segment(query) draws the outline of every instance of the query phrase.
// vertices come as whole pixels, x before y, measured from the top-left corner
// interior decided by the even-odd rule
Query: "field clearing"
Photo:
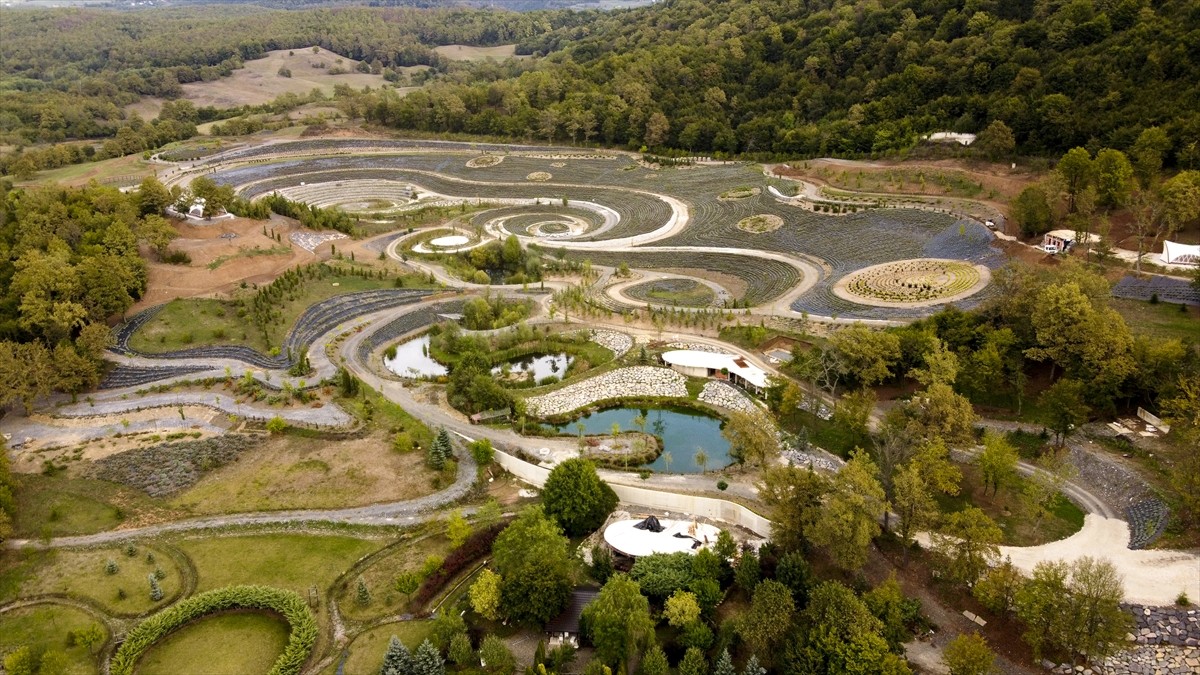
[[[1137,300],[1117,298],[1111,298],[1111,305],[1126,321],[1134,334],[1163,338],[1176,338],[1186,341],[1191,341],[1200,349],[1200,307],[1173,304],[1164,302],[1155,304]],[[1181,311],[1181,307],[1186,307],[1186,311]]]
[[[219,108],[266,104],[284,94],[306,95],[316,87],[329,96],[337,84],[345,84],[359,90],[364,87],[381,88],[388,84],[381,75],[359,73],[355,69],[359,62],[320,48],[316,54],[310,49],[270,51],[265,57],[245,62],[244,67],[235,71],[229,76],[209,82],[195,82],[182,85],[185,97],[198,107],[211,106]],[[278,71],[285,67],[291,70],[292,78],[280,76]],[[329,70],[338,67],[349,72],[336,75],[329,74]]]
[[[83,629],[98,623],[82,611],[72,608],[49,605],[42,605],[10,611],[0,614],[0,654],[6,654],[23,645],[31,647],[35,650],[53,650],[63,652],[67,657],[67,668],[61,675],[89,675],[97,672],[96,661],[84,646],[67,647],[66,634]]]
[[[272,586],[294,591],[307,598],[309,587],[325,589],[358,559],[379,547],[379,543],[346,536],[326,535],[269,534],[181,540],[178,545],[194,562],[199,576],[197,593],[230,585],[249,584]]]
[[[187,253],[193,261],[186,265],[174,265],[153,261],[147,263],[148,291],[130,310],[130,314],[170,300],[232,291],[242,283],[255,284],[268,283],[288,268],[315,261],[318,256],[290,243],[289,234],[302,228],[295,221],[274,215],[269,222],[240,218],[214,221],[210,224],[176,223],[179,236],[170,245],[171,250]],[[282,241],[277,241],[269,235],[273,232],[278,233]],[[269,255],[263,255],[260,251],[274,251]]]
[[[379,672],[382,666],[384,653],[392,635],[397,636],[411,651],[415,651],[423,641],[432,634],[432,621],[410,621],[382,625],[364,632],[355,638],[348,647],[349,654],[345,662],[344,673],[372,673]],[[336,660],[322,675],[332,675],[338,671]]]
[[[102,184],[108,184],[114,182],[135,185],[145,178],[156,175],[156,167],[143,159],[137,154],[95,162],[88,162],[66,166],[37,173],[33,180],[22,184],[55,183],[67,186],[80,187],[94,180]],[[116,180],[128,176],[127,180]]]
[[[246,345],[267,354],[271,347],[278,347],[299,316],[313,304],[334,296],[360,291],[394,287],[394,280],[366,279],[357,276],[332,275],[324,279],[306,282],[287,300],[276,306],[281,318],[268,327],[269,340],[264,341],[262,333],[246,318],[239,318],[233,301],[199,298],[174,299],[131,337],[130,346],[136,350],[147,353],[159,353],[206,345]],[[271,258],[260,256],[231,261],[214,272],[202,267],[203,272],[211,276],[218,274],[225,268]]]
[[[480,61],[490,59],[501,61],[508,58],[527,59],[531,55],[515,55],[516,44],[511,44],[491,47],[478,47],[467,45],[447,45],[435,47],[433,51],[446,58],[456,61]]]
[[[132,489],[101,481],[60,476],[49,477],[38,474],[21,474],[16,494],[18,508],[14,524],[15,536],[35,537],[47,534],[51,536],[64,536],[93,533],[111,529],[120,524],[140,520],[156,522],[164,516],[147,496]]]
[[[162,605],[179,591],[181,574],[171,557],[165,553],[143,546],[137,547],[134,557],[127,556],[122,547],[113,546],[96,549],[70,549],[58,550],[29,567],[19,566],[5,568],[0,574],[1,599],[6,602],[15,598],[8,595],[14,590],[21,596],[55,593],[90,598],[110,612],[125,614],[141,613]],[[150,600],[148,575],[153,573],[159,568],[166,574],[159,582],[165,598],[157,602]],[[107,560],[116,561],[118,568],[117,574],[106,574],[105,567]],[[147,553],[154,553],[154,562],[148,562]],[[118,588],[127,594],[123,599],[118,597]]]
[[[196,485],[173,498],[171,506],[197,515],[285,509],[331,509],[416,498],[432,493],[435,473],[426,467],[422,452],[400,453],[392,450],[389,434],[377,433],[366,438],[341,441],[285,436],[274,438],[244,454],[235,462],[206,475]]]
[[[254,612],[236,612],[204,618],[169,635],[153,645],[139,661],[137,667],[138,675],[236,675],[267,672],[286,646],[290,630],[288,624],[280,618],[270,614]]]
[[[401,613],[408,599],[392,588],[396,578],[402,573],[419,570],[430,556],[444,558],[450,551],[449,541],[443,535],[435,535],[412,543],[399,546],[363,571],[362,576],[371,594],[371,604],[362,607],[356,600],[356,583],[353,579],[345,588],[338,589],[337,599],[340,610],[345,617],[355,620],[367,620],[391,614]]]

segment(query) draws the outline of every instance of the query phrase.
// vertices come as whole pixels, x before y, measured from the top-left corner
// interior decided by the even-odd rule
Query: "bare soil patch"
[[[460,61],[477,61],[489,59],[502,60],[509,58],[531,58],[527,55],[515,55],[516,44],[491,47],[476,47],[468,45],[454,45],[435,46],[434,51],[440,55],[451,60]]]
[[[318,256],[290,243],[289,234],[301,228],[296,221],[274,215],[270,221],[257,221],[243,218],[215,221],[209,224],[177,223],[179,236],[171,245],[170,249],[186,252],[193,261],[187,265],[171,265],[159,262],[148,262],[148,290],[141,300],[129,310],[130,314],[173,299],[211,295],[230,291],[244,281],[248,283],[267,283],[288,268],[314,261]],[[246,255],[255,250],[281,249],[290,246],[290,252],[285,254]],[[272,230],[280,235],[281,243],[270,236]],[[219,260],[220,264],[214,270],[208,267]],[[264,225],[269,233],[263,236]]]
[[[331,95],[335,84],[346,84],[356,89],[367,86],[377,89],[388,84],[382,76],[360,73],[355,70],[359,62],[320,48],[316,54],[310,49],[270,51],[264,58],[247,61],[244,67],[233,72],[230,76],[209,82],[196,82],[183,85],[184,97],[194,102],[198,107],[209,106],[224,108],[245,105],[258,105],[269,102],[285,93],[306,94],[316,87]],[[279,76],[279,68],[289,68],[292,77]],[[329,72],[340,68],[346,73],[333,75]]]
[[[339,508],[416,498],[434,492],[433,481],[435,474],[425,466],[423,452],[398,453],[393,450],[387,434],[377,433],[364,438],[340,441],[283,436],[275,438],[243,455],[235,462],[207,475],[193,487],[175,497],[171,505],[199,514],[306,508]]]
[[[1014,170],[1007,164],[976,162],[948,158],[936,160],[877,162],[831,159],[818,159],[794,165],[789,169],[776,168],[782,175],[810,177],[840,188],[873,191],[944,196],[948,191],[934,176],[940,172],[951,178],[959,178],[983,184],[983,188],[976,198],[987,201],[989,193],[996,193],[991,199],[1005,203],[1015,197],[1020,191],[1040,178],[1040,175],[1018,165]],[[929,175],[924,185],[918,180],[891,180],[899,177],[898,171],[903,171],[906,178],[915,178],[919,171]],[[860,173],[862,184],[858,186]]]

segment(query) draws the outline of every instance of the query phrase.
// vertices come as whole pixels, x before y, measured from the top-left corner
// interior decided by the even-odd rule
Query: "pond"
[[[703,450],[707,457],[704,469],[714,470],[726,467],[732,462],[729,453],[729,443],[721,433],[722,420],[706,413],[684,408],[656,408],[644,409],[621,407],[595,412],[555,428],[563,434],[578,434],[577,423],[585,424],[585,434],[610,434],[614,423],[619,424],[622,431],[637,431],[633,418],[640,414],[647,418],[645,431],[662,438],[664,451],[655,461],[644,466],[657,472],[670,473],[699,473],[702,469],[696,461],[698,451]],[[671,458],[669,469],[664,458],[669,452]]]
[[[552,376],[560,381],[574,358],[564,352],[556,354],[531,354],[508,362],[492,369],[492,374],[499,375],[503,372],[504,365],[508,365],[510,373],[522,379],[532,373],[533,382],[538,382],[547,377]]]
[[[392,372],[403,377],[438,377],[448,374],[448,369],[429,355],[430,336],[426,334],[396,346],[396,354],[394,358],[384,358],[384,365]]]

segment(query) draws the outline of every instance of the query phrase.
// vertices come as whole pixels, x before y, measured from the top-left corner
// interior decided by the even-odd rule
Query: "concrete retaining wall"
[[[707,497],[666,492],[646,488],[615,484],[610,484],[622,503],[651,509],[690,514],[737,525],[764,538],[771,535],[771,521],[739,504],[725,500]],[[495,462],[520,479],[541,488],[549,474],[549,469],[535,465],[498,450],[495,453]]]

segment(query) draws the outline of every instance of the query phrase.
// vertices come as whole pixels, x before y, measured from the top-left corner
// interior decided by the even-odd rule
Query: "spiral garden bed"
[[[918,306],[944,303],[970,296],[982,289],[990,281],[990,272],[987,267],[957,260],[937,259],[912,259],[881,264],[862,269],[846,276],[835,285],[833,291],[838,297],[858,303],[879,306]]]
[[[469,168],[486,168],[500,164],[504,160],[503,156],[491,155],[484,155],[470,160],[465,164]]]

